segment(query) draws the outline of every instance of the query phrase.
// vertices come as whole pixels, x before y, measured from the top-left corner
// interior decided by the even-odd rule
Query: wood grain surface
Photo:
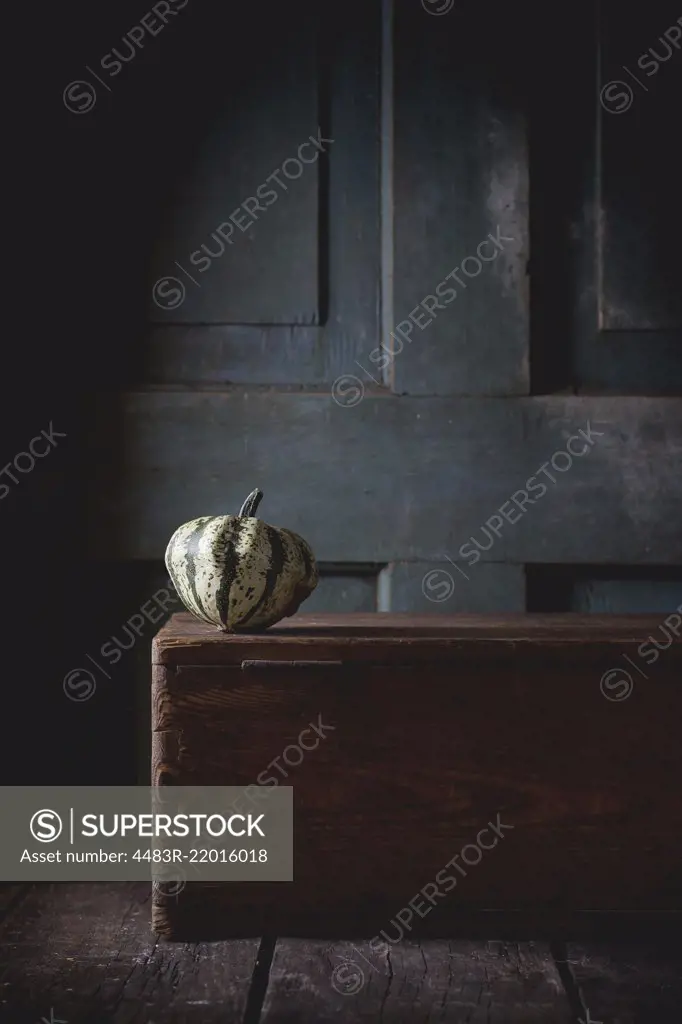
[[[262,635],[228,637],[178,614],[155,639],[152,776],[155,783],[210,785],[293,785],[295,814],[295,881],[289,885],[207,886],[191,882],[172,906],[159,908],[154,924],[166,935],[176,927],[214,934],[320,934],[319,928],[377,928],[389,920],[492,822],[507,824],[490,851],[464,854],[475,860],[448,895],[435,898],[430,914],[413,926],[426,934],[451,935],[459,913],[470,911],[527,911],[660,913],[681,909],[682,812],[678,797],[682,766],[677,726],[682,714],[682,641],[674,641],[642,680],[637,674],[638,647],[660,627],[658,616],[444,616],[303,616]],[[287,752],[316,723],[318,740],[302,757]]]
[[[682,542],[678,529],[682,456],[682,409],[676,399],[578,397],[559,395],[510,398],[457,398],[367,395],[353,408],[340,408],[329,394],[229,389],[220,392],[162,391],[129,393],[117,398],[98,396],[93,427],[101,478],[93,481],[93,549],[107,558],[159,559],[178,524],[200,516],[236,513],[247,490],[257,484],[266,494],[260,512],[265,521],[294,530],[309,542],[320,562],[459,561],[470,576],[477,571],[469,548],[459,551],[473,536],[484,550],[472,549],[482,560],[513,563],[675,564],[682,561]],[[512,503],[509,522],[498,511],[516,495],[521,503],[532,489],[522,512]],[[498,536],[482,529],[495,513],[503,522]],[[127,438],[124,452],[117,446],[121,435]]]
[[[43,1017],[75,1024],[105,1021],[109,1024],[148,1024],[153,1020],[183,1024],[241,1020],[245,1010],[258,948],[258,941],[185,946],[162,945],[150,930],[151,891],[148,883],[60,884],[33,886],[26,898],[0,926],[0,1019],[17,1024],[37,1024]]]
[[[332,933],[311,941],[284,936],[227,942],[189,943],[158,941],[150,932],[148,883],[26,885],[23,901],[11,900],[12,909],[0,918],[0,1021],[4,1024],[210,1024],[321,1024],[331,1021],[409,1024],[414,1021],[480,1024],[576,1024],[579,1020],[616,1024],[676,1024],[682,1004],[679,929],[639,928],[636,938],[585,939],[585,929],[575,928],[572,942],[551,941],[536,935],[506,941],[499,937],[498,923],[490,919],[488,937],[434,940],[406,939],[389,943],[357,934],[344,938]],[[18,887],[0,886],[0,906],[4,895]]]

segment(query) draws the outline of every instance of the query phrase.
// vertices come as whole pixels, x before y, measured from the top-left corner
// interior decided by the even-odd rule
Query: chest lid
[[[610,648],[625,649],[642,644],[660,629],[660,615],[507,614],[503,615],[382,613],[332,613],[298,614],[260,633],[226,634],[184,612],[173,615],[153,640],[152,663],[168,665],[240,665],[245,668],[279,664],[290,667],[340,666],[360,662],[398,663],[443,660],[464,654],[472,656],[516,654],[546,651],[571,656],[591,650],[606,653]],[[677,652],[682,654],[682,633],[676,639]]]

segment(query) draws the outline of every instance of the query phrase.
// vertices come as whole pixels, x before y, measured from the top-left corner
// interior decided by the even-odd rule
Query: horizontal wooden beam
[[[368,395],[353,408],[341,407],[327,394],[282,393],[236,389],[222,392],[137,392],[93,402],[94,551],[108,557],[159,558],[176,526],[200,515],[236,513],[246,495],[257,485],[266,493],[261,510],[264,520],[296,530],[310,542],[319,560],[333,562],[456,561],[472,576],[479,561],[551,564],[682,564],[682,403],[679,399],[554,396],[507,398],[416,398]]]

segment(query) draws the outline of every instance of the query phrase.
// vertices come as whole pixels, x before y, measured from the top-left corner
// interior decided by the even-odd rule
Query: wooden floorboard
[[[149,884],[101,884],[45,885],[32,888],[20,908],[0,925],[0,1020],[20,1024],[33,1024],[45,1020],[105,1024],[200,1024],[243,1022],[259,941],[253,940],[189,945],[160,943],[150,931],[151,892]]]
[[[14,883],[0,883],[0,923],[4,920],[21,901],[23,897],[29,888],[28,884]]]
[[[678,1024],[682,1016],[682,943],[674,932],[651,939],[586,940],[576,943],[449,940],[385,942],[386,935],[370,940],[253,939],[190,944],[161,942],[150,931],[150,892],[148,884],[80,884],[0,887],[0,1021],[4,1024],[311,1024],[367,1022],[436,1024],[624,1024]]]
[[[678,937],[675,942],[668,941],[628,943],[569,943],[567,947],[567,966],[573,979],[587,1021],[587,1011],[593,1022],[601,1021],[605,1024],[677,1024],[682,1018],[682,943]]]
[[[263,1024],[325,1024],[329,1022],[381,1021],[390,1024],[441,1022],[452,1024],[531,1024],[570,1024],[574,1019],[558,972],[547,945],[540,943],[404,942],[391,945],[365,941],[329,943],[294,940],[278,940],[261,1018]]]

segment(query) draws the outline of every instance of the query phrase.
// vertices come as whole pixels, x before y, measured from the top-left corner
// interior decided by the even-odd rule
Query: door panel
[[[677,343],[682,346],[682,288],[680,284],[681,261],[679,240],[682,229],[682,209],[677,199],[681,168],[679,138],[680,99],[682,92],[682,20],[678,3],[627,6],[614,0],[602,2],[600,30],[602,85],[598,124],[602,158],[599,191],[602,229],[598,247],[599,327],[601,331],[675,331]]]
[[[168,196],[157,217],[170,237],[160,243],[149,286],[167,274],[181,279],[186,298],[175,308],[164,310],[151,298],[152,321],[140,367],[140,381],[153,386],[212,385],[324,385],[345,373],[358,373],[355,361],[373,348],[379,333],[379,76],[380,8],[357,0],[335,7],[304,0],[281,4],[267,0],[253,8],[250,18],[258,23],[257,45],[229,55],[228,69],[213,81],[215,112],[195,117],[204,92],[201,67],[182,69],[187,89],[194,90],[196,103],[187,102],[179,119],[178,136],[193,140],[181,164],[185,185],[173,184],[180,175],[172,165],[165,172],[176,193]],[[249,221],[237,208],[260,188],[267,206],[244,231],[235,229],[224,253],[205,267],[204,241],[212,252],[219,252],[222,244],[211,235],[235,211],[239,226]],[[317,163],[304,165],[301,175],[293,181],[299,145],[318,135],[326,141]],[[196,30],[193,48],[200,58],[203,36],[208,40],[216,30],[216,7],[208,7]],[[278,199],[267,198],[267,177],[276,173],[287,188],[274,184]],[[240,33],[246,37],[249,16],[239,9]],[[187,260],[194,251],[204,267],[201,273]],[[181,261],[194,282],[173,263]],[[162,286],[165,295],[178,284]]]
[[[666,42],[665,33],[672,26],[674,40],[680,12],[670,0],[660,0],[644,5],[624,5],[614,0],[584,0],[571,6],[561,23],[561,44],[537,48],[534,57],[535,88],[530,103],[532,294],[531,378],[534,393],[568,389],[591,393],[680,395],[682,391],[682,251],[677,243],[682,225],[680,208],[674,199],[682,173],[682,156],[675,136],[682,76],[682,50]],[[535,18],[549,39],[554,35],[555,10],[549,5]],[[655,62],[649,50],[664,55],[671,50],[667,62]],[[649,67],[649,76],[639,65],[639,60]]]
[[[157,291],[150,305],[151,318],[162,323],[316,323],[320,320],[318,297],[318,250],[319,162],[296,166],[298,146],[318,134],[319,110],[315,61],[315,24],[307,15],[309,4],[299,1],[272,11],[271,33],[258,33],[258,8],[242,13],[237,27],[219,17],[213,31],[227,35],[236,28],[244,40],[259,38],[258,46],[248,46],[250,66],[248,75],[239,59],[210,60],[187,76],[185,104],[177,113],[177,138],[182,141],[182,153],[166,170],[165,180],[160,183],[166,202],[150,284],[171,274],[185,291],[185,299],[176,307],[171,287]]]
[[[176,525],[197,515],[233,513],[254,486],[264,489],[263,517],[303,533],[326,568],[310,607],[339,610],[512,611],[554,600],[550,577],[581,566],[596,580],[603,565],[658,569],[681,564],[682,439],[679,211],[673,200],[682,167],[672,133],[682,62],[677,47],[634,94],[627,111],[610,110],[618,94],[603,87],[626,76],[678,17],[663,0],[631,14],[614,2],[581,0],[562,14],[559,36],[553,6],[460,3],[439,17],[412,0],[354,0],[342,6],[263,0],[230,36],[260,41],[217,60],[228,19],[221,5],[207,5],[187,26],[190,61],[158,73],[180,79],[188,100],[178,108],[177,139],[157,135],[163,156],[155,214],[159,255],[151,276],[183,274],[177,267],[319,127],[329,149],[204,273],[176,311],[154,304],[135,379],[125,394],[98,403],[93,412],[93,457],[98,468],[92,542],[96,555],[125,562],[159,561]],[[566,458],[566,444],[582,430],[597,432],[587,454]],[[450,285],[457,294],[444,309],[421,304]],[[542,484],[517,514],[513,499],[527,491],[530,477]],[[503,240],[493,260],[491,256],[490,235]]]
[[[395,4],[393,123],[394,127],[393,200],[394,218],[393,327],[399,326],[391,346],[396,355],[387,369],[390,385],[397,393],[420,394],[528,394],[528,178],[526,105],[525,96],[529,41],[527,29],[513,4],[503,7],[491,19],[487,5],[459,4],[451,16],[425,16],[424,4]]]

